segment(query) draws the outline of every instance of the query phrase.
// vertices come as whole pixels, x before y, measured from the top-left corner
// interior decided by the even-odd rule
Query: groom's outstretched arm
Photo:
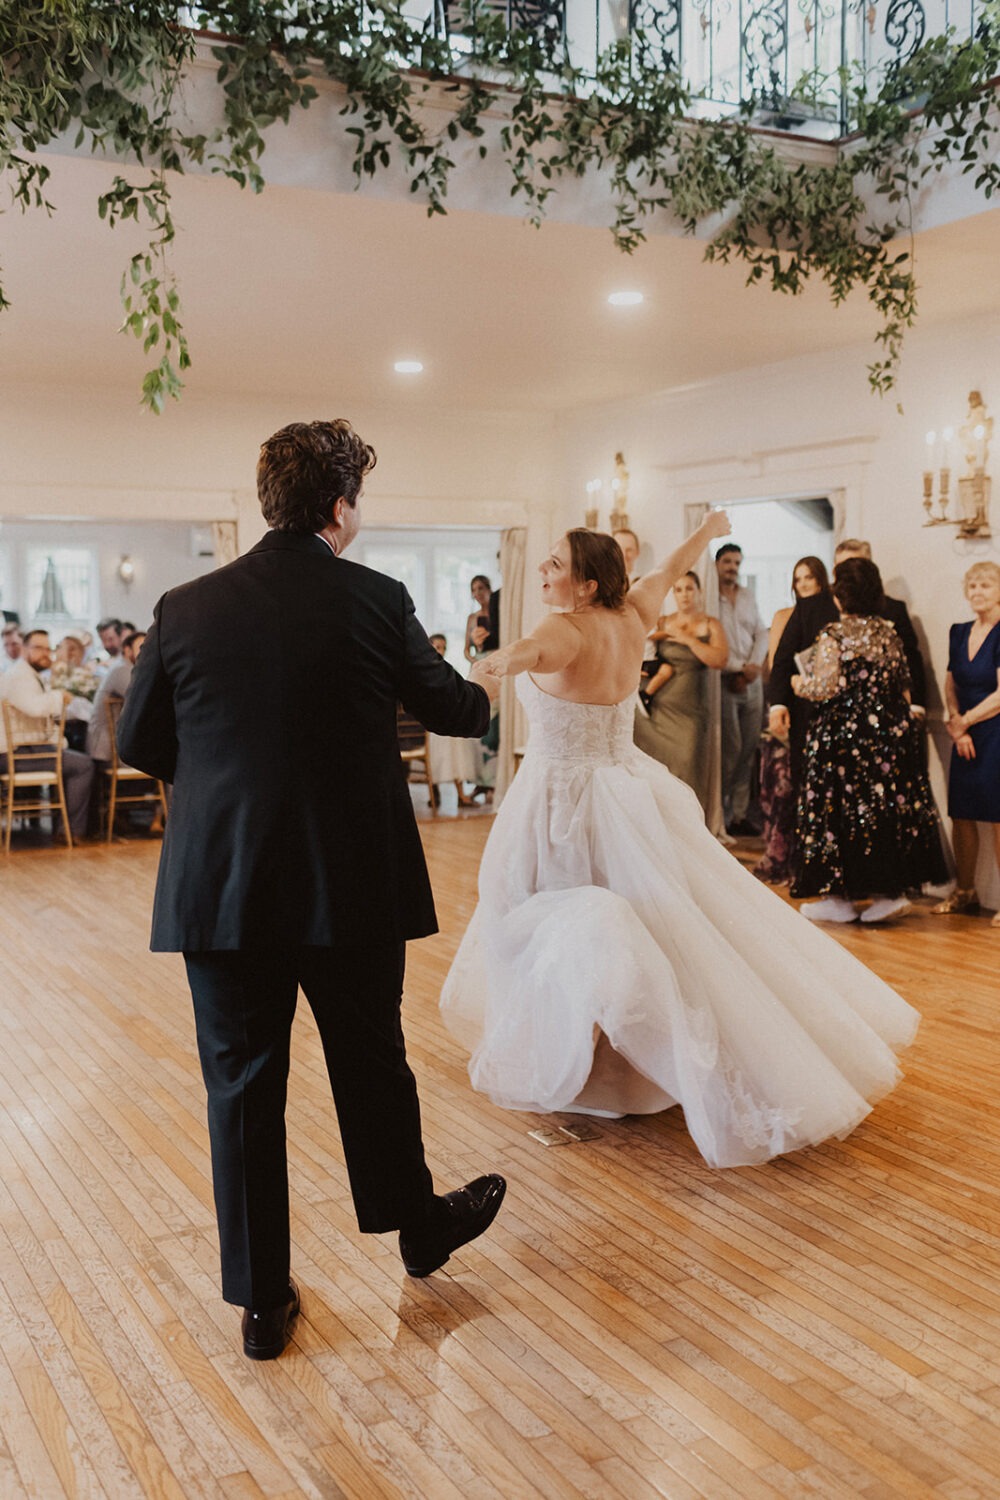
[[[400,583],[404,651],[397,684],[397,694],[406,709],[430,732],[455,737],[481,737],[489,727],[491,702],[498,690],[498,684],[488,682],[481,667],[474,665],[469,680],[465,679],[437,653],[416,617],[413,602],[404,586]]]

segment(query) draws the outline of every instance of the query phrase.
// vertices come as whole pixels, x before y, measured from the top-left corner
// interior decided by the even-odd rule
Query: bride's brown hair
[[[572,576],[578,582],[596,581],[597,587],[593,602],[609,609],[619,609],[622,605],[629,590],[629,582],[622,551],[612,536],[578,527],[566,533],[570,548]]]

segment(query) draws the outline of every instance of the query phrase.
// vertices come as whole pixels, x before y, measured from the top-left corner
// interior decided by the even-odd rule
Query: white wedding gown
[[[530,718],[531,738],[521,768],[496,818],[481,864],[479,902],[442,991],[444,1023],[470,1051],[472,1085],[506,1108],[547,1113],[577,1107],[619,1113],[650,1113],[681,1103],[688,1129],[707,1163],[720,1167],[754,1163],[852,1131],[901,1077],[894,1052],[913,1040],[918,1013],[841,947],[755,879],[708,833],[695,793],[633,745],[634,697],[614,705],[579,704],[551,697],[524,675],[517,686]]]

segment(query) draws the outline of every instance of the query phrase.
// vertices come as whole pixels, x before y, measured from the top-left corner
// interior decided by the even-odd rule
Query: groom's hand
[[[472,664],[469,674],[469,681],[483,688],[487,692],[491,705],[499,697],[501,683],[500,678],[489,671],[488,659],[484,661],[477,661]]]

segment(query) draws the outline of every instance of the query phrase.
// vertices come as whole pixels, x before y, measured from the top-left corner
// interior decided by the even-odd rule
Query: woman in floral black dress
[[[947,879],[940,843],[937,817],[923,760],[918,727],[910,716],[908,671],[902,646],[892,624],[879,617],[883,592],[879,570],[868,558],[850,558],[839,565],[832,588],[842,618],[819,633],[806,673],[792,679],[795,692],[817,704],[806,742],[806,772],[800,797],[798,869],[791,894],[823,898],[803,905],[801,912],[812,920],[855,921],[860,914],[854,903],[871,897],[871,903],[859,916],[870,924],[907,911],[906,889]]]

